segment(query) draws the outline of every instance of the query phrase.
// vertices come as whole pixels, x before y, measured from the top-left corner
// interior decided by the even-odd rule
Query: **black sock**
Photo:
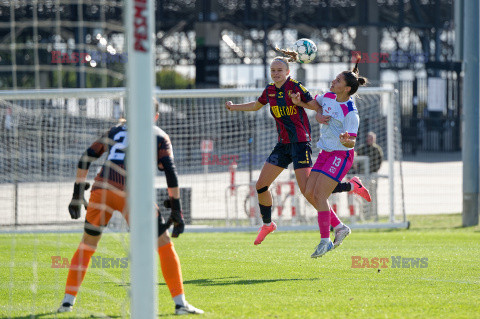
[[[270,223],[271,223],[271,216],[272,206],[266,206],[259,204],[260,210],[262,217],[263,223],[267,224]]]
[[[351,186],[350,182],[344,182],[342,183],[338,183],[336,187],[335,188],[332,193],[347,192],[351,191]]]

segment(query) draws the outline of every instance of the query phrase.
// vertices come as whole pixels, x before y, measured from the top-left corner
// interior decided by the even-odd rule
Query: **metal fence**
[[[399,91],[400,104],[402,115],[402,126],[403,150],[405,154],[414,154],[418,151],[441,151],[449,152],[460,151],[462,147],[461,136],[461,125],[462,101],[461,97],[462,87],[462,79],[456,72],[443,72],[442,77],[445,82],[445,91],[438,92],[432,87],[428,88],[428,77],[417,77],[412,81],[402,81],[398,82],[397,87]],[[437,94],[445,98],[446,106],[443,110],[437,110],[434,105],[429,105],[429,89],[431,90],[430,94]]]

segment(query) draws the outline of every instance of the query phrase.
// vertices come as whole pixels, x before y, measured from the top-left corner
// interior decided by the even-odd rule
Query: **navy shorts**
[[[311,147],[310,142],[300,142],[298,143],[290,143],[286,144],[278,143],[277,144],[267,159],[266,162],[279,167],[286,169],[292,161],[295,169],[312,167],[312,161],[311,157],[312,151]]]

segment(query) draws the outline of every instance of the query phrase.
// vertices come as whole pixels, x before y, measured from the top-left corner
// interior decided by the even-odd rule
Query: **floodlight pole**
[[[479,38],[480,31],[479,24],[480,7],[478,1],[464,0],[464,19],[463,40],[464,48],[463,52],[464,62],[463,101],[463,128],[462,149],[463,171],[463,203],[462,226],[471,226],[478,225],[479,221],[479,210],[480,204],[479,187],[479,176],[480,156],[479,158],[480,134],[479,128],[480,122],[479,103],[480,81],[479,77],[480,72],[479,55],[480,55]]]
[[[157,318],[157,284],[156,227],[154,208],[154,168],[153,105],[152,101],[154,82],[154,56],[155,48],[153,39],[154,31],[154,0],[127,0],[125,14],[128,54],[127,71],[127,128],[128,132],[127,169],[128,174],[127,183],[128,201],[130,217],[131,241],[130,245],[131,267],[131,317],[139,319]]]

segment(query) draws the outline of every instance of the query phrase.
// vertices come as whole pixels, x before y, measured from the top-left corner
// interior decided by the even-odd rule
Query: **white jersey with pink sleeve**
[[[316,98],[317,102],[322,106],[324,116],[332,116],[327,124],[320,124],[320,137],[316,147],[326,151],[347,150],[353,149],[352,148],[348,148],[341,144],[339,136],[342,132],[347,132],[352,136],[357,136],[359,124],[359,115],[352,98],[345,102],[336,102],[336,94],[332,92],[329,92],[322,95],[317,95]]]

